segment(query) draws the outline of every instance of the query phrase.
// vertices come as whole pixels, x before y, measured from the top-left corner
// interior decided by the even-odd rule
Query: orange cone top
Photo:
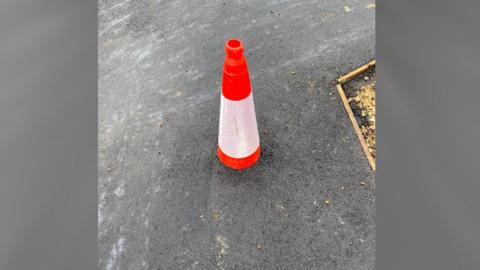
[[[222,84],[222,93],[225,98],[232,100],[241,100],[247,97],[251,92],[251,88],[246,60],[243,54],[244,49],[243,44],[240,40],[236,39],[231,39],[226,42],[225,48],[226,52],[226,56],[224,64]]]

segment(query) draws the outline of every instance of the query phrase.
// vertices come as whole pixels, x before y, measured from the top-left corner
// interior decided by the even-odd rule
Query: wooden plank
[[[362,73],[369,69],[370,67],[375,66],[376,62],[376,60],[372,60],[372,61],[356,69],[337,79],[337,82],[341,84],[343,84],[348,81]]]
[[[375,172],[376,169],[375,161],[373,158],[369,150],[365,140],[359,126],[357,121],[349,104],[346,96],[344,92],[343,88],[341,84],[337,84],[336,86],[344,106],[346,110],[347,114],[351,121],[358,138],[360,142],[362,148],[367,158],[370,165]]]

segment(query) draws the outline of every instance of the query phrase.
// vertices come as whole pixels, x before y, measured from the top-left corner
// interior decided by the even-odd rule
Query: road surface
[[[375,57],[375,3],[369,0],[329,1],[149,1],[99,0],[99,219],[99,269],[373,269],[375,257],[375,187],[374,174],[371,170],[333,84],[334,79]],[[263,155],[256,166],[244,171],[232,171],[222,166],[215,156],[219,115],[221,76],[225,41],[233,37],[243,39],[250,72]]]

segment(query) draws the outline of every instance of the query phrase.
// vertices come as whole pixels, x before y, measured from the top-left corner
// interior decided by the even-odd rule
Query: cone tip
[[[241,40],[234,38],[227,40],[225,47],[226,53],[228,57],[234,58],[236,59],[241,58],[241,57],[243,54],[243,44]]]

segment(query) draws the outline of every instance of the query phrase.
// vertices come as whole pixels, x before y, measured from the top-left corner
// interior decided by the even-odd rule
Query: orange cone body
[[[243,45],[241,41],[237,39],[231,39],[227,41],[225,46],[226,54],[223,71],[219,129],[217,154],[220,161],[228,167],[235,169],[245,169],[255,164],[260,156],[260,144],[255,112],[251,87],[246,60],[243,54]]]

